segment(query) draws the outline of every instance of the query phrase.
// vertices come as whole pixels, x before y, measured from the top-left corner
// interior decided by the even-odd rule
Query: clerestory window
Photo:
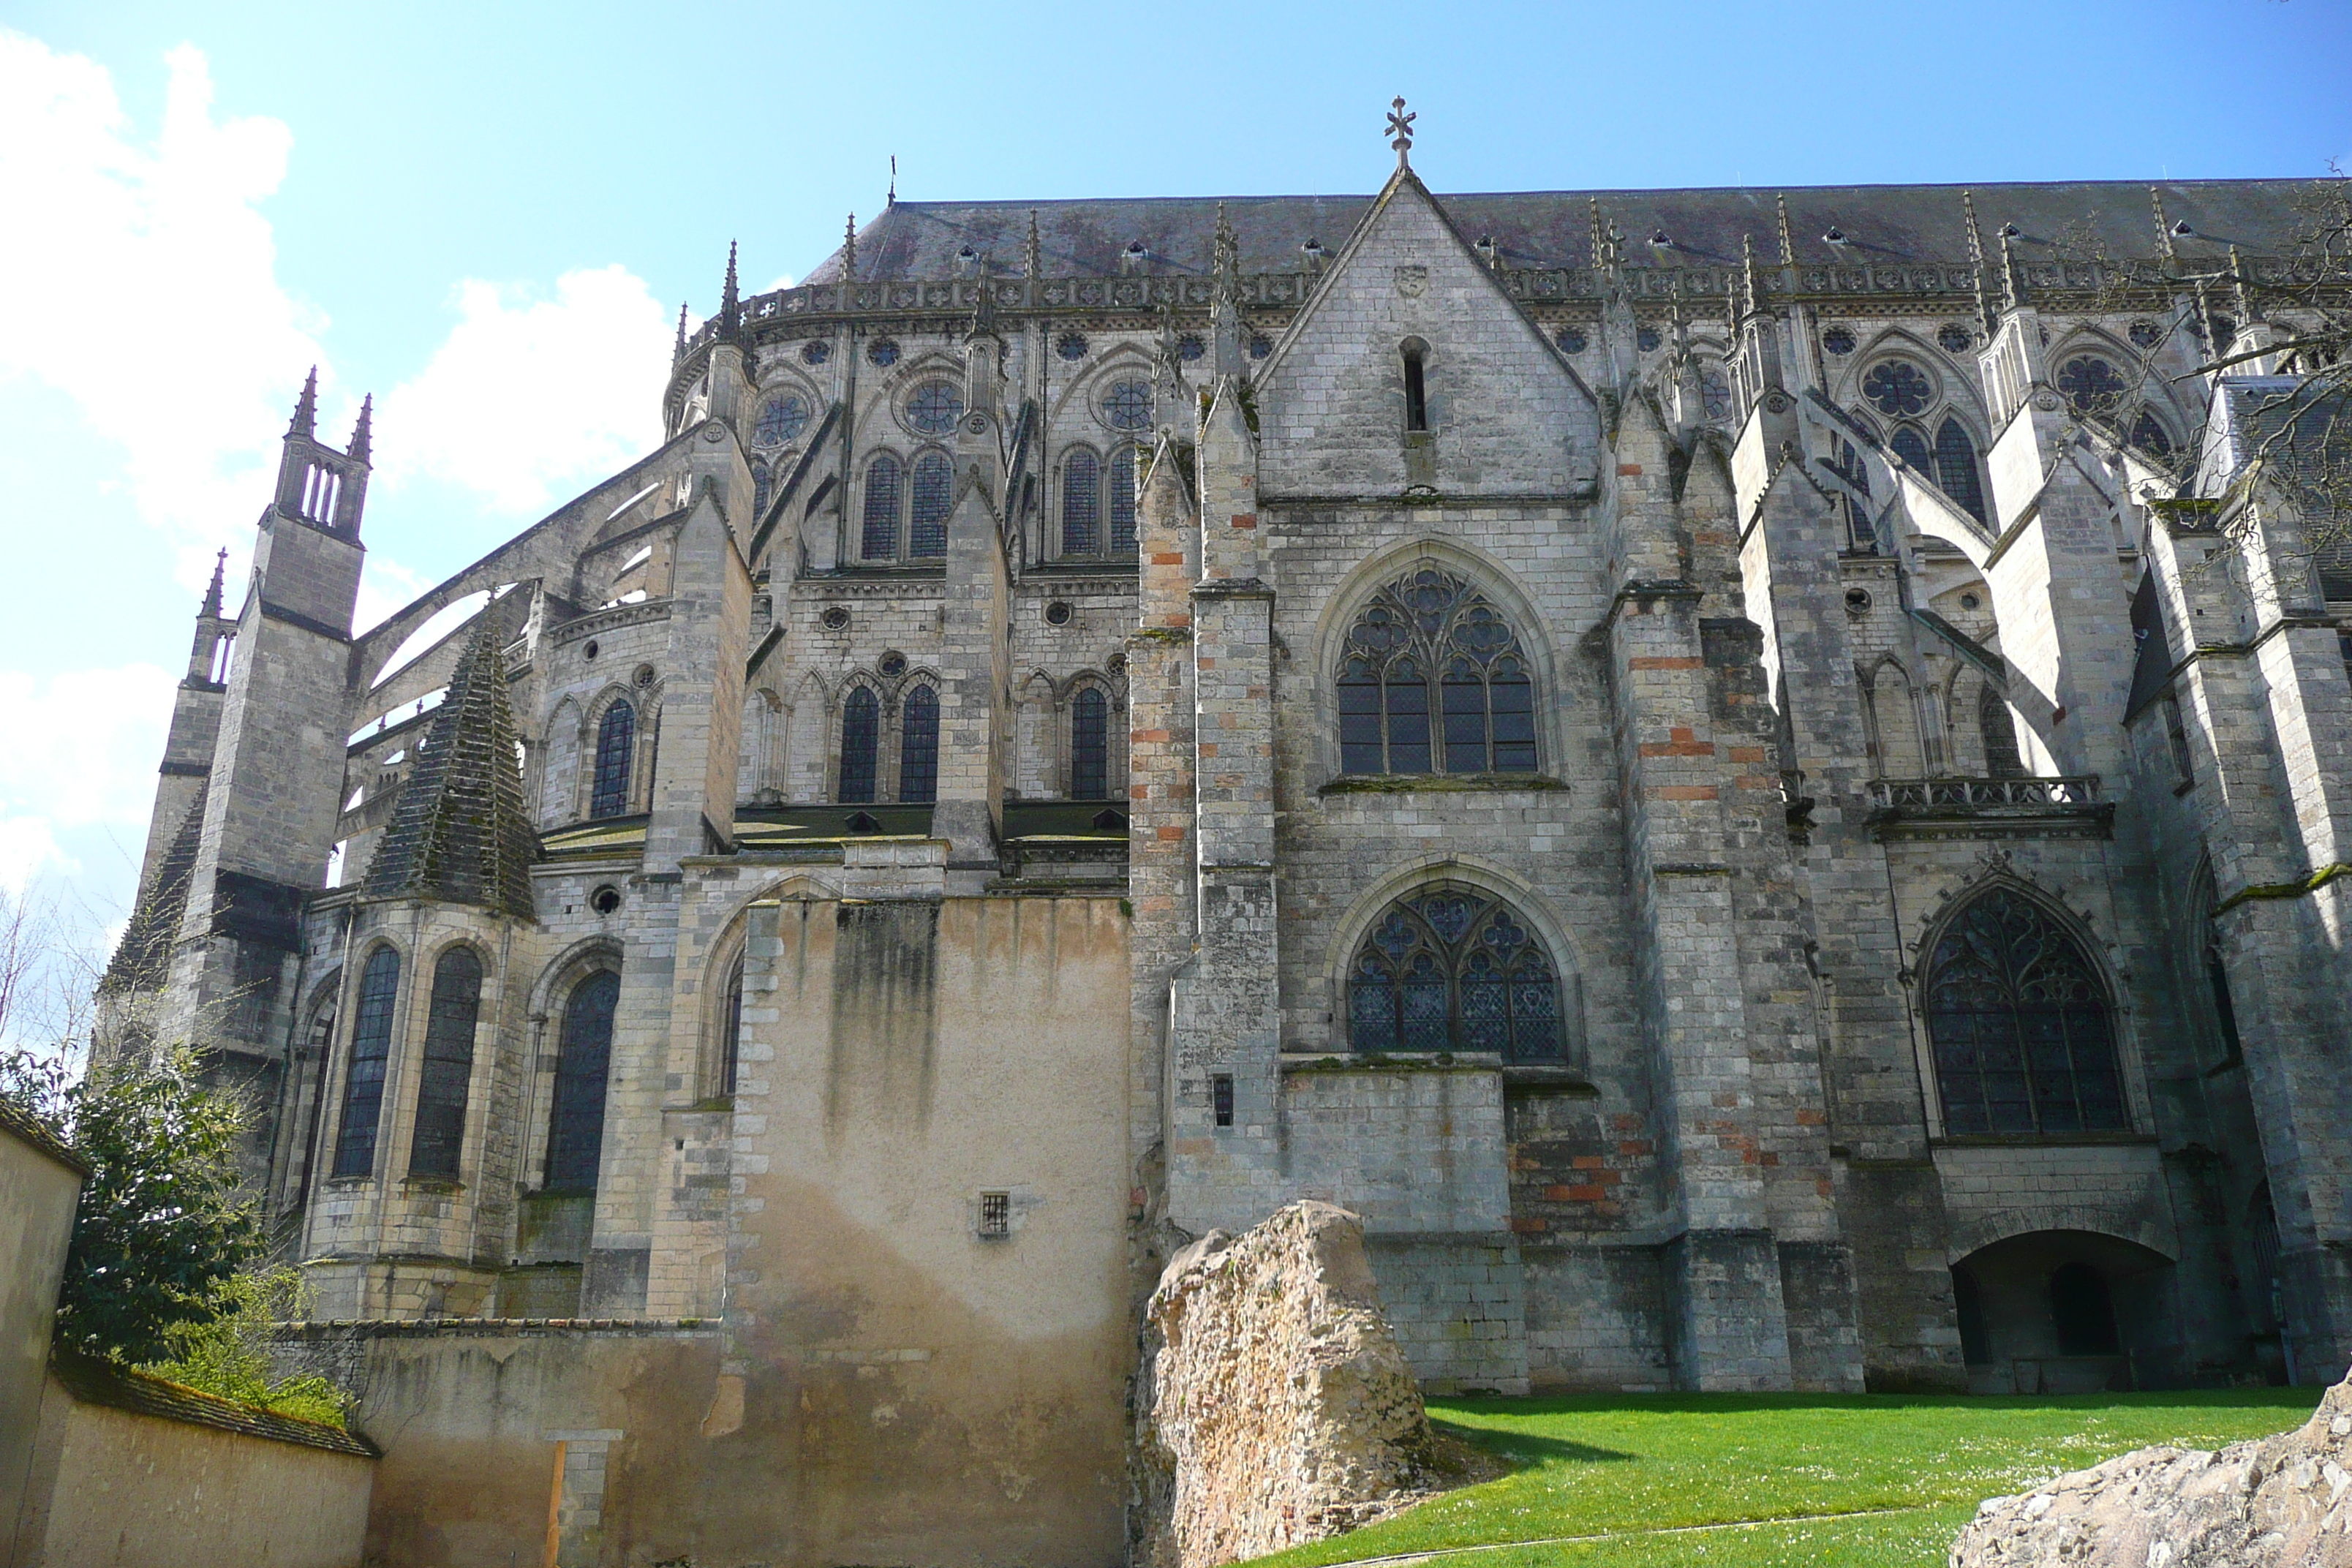
[[[1344,646],[1338,679],[1342,772],[1358,775],[1503,773],[1531,773],[1538,767],[1533,685],[1528,658],[1512,627],[1486,596],[1456,575],[1425,567],[1384,586],[1358,616]]]
[[[1357,1052],[1475,1051],[1498,1053],[1507,1062],[1557,1060],[1566,1048],[1559,970],[1525,919],[1502,900],[1475,889],[1441,883],[1400,900],[1381,914],[1360,944],[1350,967],[1348,989],[1349,1041]]]

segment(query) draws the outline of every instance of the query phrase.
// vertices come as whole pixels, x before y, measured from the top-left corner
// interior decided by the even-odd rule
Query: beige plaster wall
[[[10,1534],[25,1494],[28,1468],[33,1461],[53,1314],[80,1186],[80,1175],[0,1122],[0,1563],[5,1563]]]

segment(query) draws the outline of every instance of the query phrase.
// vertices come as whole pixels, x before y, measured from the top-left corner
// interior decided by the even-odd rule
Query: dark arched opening
[[[614,1014],[619,992],[619,974],[606,970],[589,976],[573,988],[565,1007],[561,1028],[544,1186],[550,1191],[590,1191],[597,1185]]]
[[[1952,1267],[1960,1335],[1971,1391],[1981,1394],[2067,1394],[2180,1385],[2191,1371],[2174,1299],[2172,1261],[2147,1247],[2108,1234],[2047,1229],[2011,1237],[1973,1252]]]

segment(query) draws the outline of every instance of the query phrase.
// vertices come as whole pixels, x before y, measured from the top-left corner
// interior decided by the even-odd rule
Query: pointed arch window
[[[1401,899],[1381,914],[1358,946],[1348,981],[1349,1042],[1357,1052],[1475,1051],[1498,1053],[1507,1062],[1558,1060],[1566,1048],[1560,982],[1557,968],[1526,920],[1506,903],[1475,889],[1443,883]]]
[[[1982,486],[1973,441],[1958,418],[1947,416],[1937,430],[1932,471],[1938,487],[1957,504],[1981,522],[1986,520]]]
[[[753,507],[752,511],[755,521],[765,514],[772,491],[772,474],[768,463],[764,459],[754,458],[750,466],[754,487]]]
[[[929,803],[936,801],[939,766],[940,706],[936,691],[928,685],[917,685],[908,692],[902,708],[902,727],[898,800],[909,803]]]
[[[869,803],[875,799],[879,714],[879,704],[871,689],[860,685],[852,691],[843,708],[841,754],[837,800],[843,803]]]
[[[636,714],[627,699],[616,699],[606,710],[599,721],[592,789],[591,818],[603,818],[623,815],[628,810]]]
[[[2148,455],[2161,458],[2169,457],[2173,449],[2170,438],[2161,424],[2153,414],[2143,410],[2135,421],[2130,437],[2130,443]]]
[[[459,945],[446,952],[436,963],[422,1057],[422,1072],[408,1173],[413,1176],[455,1178],[459,1174],[483,973],[481,960],[472,948]]]
[[[718,1093],[731,1098],[737,1091],[740,1057],[745,969],[745,958],[740,954],[734,960],[729,976],[722,1026],[721,1058]]]
[[[2011,889],[1996,889],[1979,896],[1955,917],[1937,939],[1927,971],[1926,1006],[1947,1131],[1953,1134],[2054,1134],[2128,1130],[2106,990],[2079,944],[2038,905]]]
[[[1528,659],[1513,629],[1489,601],[1460,577],[1426,567],[1384,586],[1360,612],[1346,641],[1338,679],[1343,772],[1352,774],[1528,773],[1538,767],[1532,682]]]
[[[909,534],[909,555],[916,558],[940,558],[946,554],[946,528],[952,498],[953,474],[952,460],[944,453],[934,451],[921,454],[912,469],[912,507]]]
[[[1930,449],[1926,437],[1916,426],[1906,425],[1896,427],[1888,444],[1914,470],[1924,476],[1931,476],[1935,473]]]
[[[1083,448],[1073,450],[1064,461],[1062,501],[1062,554],[1085,555],[1096,552],[1100,513],[1100,461],[1093,452]]]
[[[1115,555],[1133,556],[1137,547],[1136,489],[1137,472],[1136,448],[1131,443],[1119,446],[1111,456],[1108,491],[1108,551]]]
[[[1108,701],[1102,690],[1089,686],[1077,691],[1072,704],[1071,770],[1070,797],[1081,800],[1096,800],[1108,797]]]
[[[620,983],[619,974],[605,970],[585,978],[573,988],[565,1007],[560,1033],[545,1184],[551,1191],[591,1191],[597,1186],[613,1031]]]
[[[396,951],[380,946],[370,957],[362,972],[355,1010],[342,1114],[339,1128],[332,1174],[337,1178],[363,1177],[373,1174],[384,1082],[393,1033],[401,963]]]
[[[863,511],[861,557],[869,562],[888,562],[897,557],[903,470],[897,458],[887,453],[877,457],[866,470]]]

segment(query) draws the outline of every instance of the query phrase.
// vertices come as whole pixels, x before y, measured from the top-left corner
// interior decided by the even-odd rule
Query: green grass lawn
[[[2010,1399],[1796,1395],[1650,1395],[1432,1402],[1431,1415],[1444,1428],[1522,1467],[1503,1479],[1445,1495],[1379,1526],[1255,1561],[1294,1568],[1422,1552],[1447,1568],[1752,1568],[1829,1564],[1865,1568],[1942,1568],[1949,1542],[1979,1501],[2147,1445],[2208,1447],[2286,1430],[2306,1419],[2317,1401],[2314,1390],[2261,1390]],[[1448,1548],[1548,1541],[1553,1543],[1465,1552]]]

